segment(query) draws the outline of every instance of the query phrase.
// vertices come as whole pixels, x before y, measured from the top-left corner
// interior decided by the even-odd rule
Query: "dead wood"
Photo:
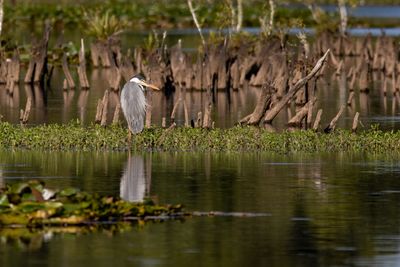
[[[271,97],[274,90],[270,83],[265,83],[262,88],[261,94],[255,108],[253,112],[242,119],[240,121],[241,124],[254,125],[258,125],[260,122],[268,107],[271,102]]]
[[[329,124],[324,130],[325,133],[329,133],[335,130],[336,126],[336,124],[338,120],[342,114],[345,109],[345,105],[342,105],[339,111],[336,115],[331,121]]]
[[[22,110],[21,108],[20,115],[20,121],[21,125],[25,125],[28,122],[30,113],[31,112],[32,102],[32,98],[28,96],[25,108],[25,110]]]
[[[166,128],[166,118],[164,117],[162,117],[161,127],[164,128]]]
[[[109,90],[105,90],[102,102],[102,112],[100,125],[102,126],[106,126],[107,122],[108,109],[109,97]]]
[[[44,77],[47,72],[47,54],[48,44],[51,28],[50,23],[46,22],[45,27],[44,34],[42,39],[38,45],[32,45],[31,56],[27,72],[24,79],[25,83],[40,83],[44,84]]]
[[[357,129],[359,122],[359,114],[360,116],[359,112],[356,112],[356,113],[353,120],[352,128],[352,132],[354,133],[358,130]]]
[[[189,120],[189,116],[188,109],[186,104],[186,100],[184,98],[183,103],[184,113],[185,123],[185,127],[189,127],[190,125]]]
[[[305,77],[299,80],[288,92],[272,109],[269,110],[268,109],[264,118],[264,122],[269,123],[273,122],[272,121],[277,115],[284,106],[288,103],[290,99],[292,99],[299,89],[303,87],[311,78],[315,76],[325,63],[327,55],[329,54],[330,50],[328,49],[323,56],[319,59],[314,67],[309,74]]]
[[[198,127],[202,127],[202,116],[203,118],[202,113],[200,110],[197,115],[197,119],[195,123],[195,127],[198,128]]]
[[[116,103],[118,104],[116,105],[113,117],[113,122],[111,123],[115,124],[118,124],[119,120],[119,118],[121,111],[121,107],[120,103]]]
[[[79,66],[77,67],[79,80],[81,89],[85,89],[89,88],[89,84],[86,72],[86,66],[85,51],[84,42],[82,38],[81,41],[81,47],[79,53]]]
[[[347,102],[347,103],[348,106],[352,106],[353,98],[354,98],[354,94],[355,94],[353,90],[352,92],[350,92]]]
[[[312,129],[315,131],[319,131],[318,130],[320,123],[323,110],[321,109],[319,109],[317,113],[316,118],[313,125]]]
[[[68,86],[70,89],[74,89],[75,87],[75,83],[70,72],[68,65],[67,59],[67,55],[64,53],[62,61],[62,68],[68,84]]]
[[[66,79],[64,79],[63,82],[63,90],[66,91],[68,90],[68,84]]]
[[[99,123],[101,122],[102,114],[103,107],[102,105],[102,101],[103,100],[99,99],[97,105],[95,120],[95,123]]]
[[[202,127],[205,128],[211,128],[212,124],[211,117],[212,104],[210,102],[209,104],[205,106],[205,110],[203,119],[203,123]]]
[[[176,102],[171,113],[170,120],[171,118],[171,122],[172,124],[175,120],[176,113],[178,109],[179,105],[182,100],[180,97]]]
[[[152,99],[153,99],[151,90],[148,90],[147,93],[146,100],[147,104],[146,107],[145,122],[145,126],[146,128],[150,128],[151,127],[152,113]]]
[[[312,109],[313,106],[316,101],[316,97],[314,97],[314,98],[307,102],[296,114],[296,115],[291,118],[288,123],[288,126],[295,127],[299,127],[302,125],[301,122],[307,115],[308,114],[310,109]]]

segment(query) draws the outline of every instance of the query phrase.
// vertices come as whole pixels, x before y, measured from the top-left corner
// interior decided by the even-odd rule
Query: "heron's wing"
[[[144,119],[146,108],[146,101],[144,93],[140,87],[134,83],[128,82],[124,86],[121,92],[121,107],[128,124],[129,129],[134,133],[138,133],[142,131],[144,126]]]

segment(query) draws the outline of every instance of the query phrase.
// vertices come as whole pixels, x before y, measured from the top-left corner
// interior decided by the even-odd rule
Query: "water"
[[[400,254],[399,204],[400,198],[400,168],[398,155],[377,156],[360,154],[273,155],[262,153],[149,153],[137,154],[117,153],[0,151],[0,181],[10,183],[32,178],[42,178],[49,187],[76,186],[88,191],[121,196],[125,198],[138,199],[148,195],[162,203],[184,203],[187,210],[207,211],[242,212],[268,215],[257,217],[195,217],[180,221],[165,221],[161,223],[147,223],[143,226],[133,224],[122,232],[107,230],[94,233],[64,234],[53,233],[39,234],[32,240],[27,239],[5,243],[4,229],[1,230],[0,261],[1,266],[68,266],[126,266],[242,266],[246,265],[261,266],[398,266]]]
[[[348,7],[348,12],[350,17],[365,18],[378,18],[382,19],[391,18],[399,18],[400,16],[400,7],[395,5],[391,6],[385,5],[368,5],[366,6]],[[330,12],[338,12],[338,8],[337,6],[327,5],[323,5],[322,8],[327,11]]]

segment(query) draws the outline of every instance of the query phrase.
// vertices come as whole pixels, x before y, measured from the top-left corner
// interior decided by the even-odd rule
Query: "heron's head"
[[[152,84],[146,82],[144,76],[140,74],[137,74],[131,78],[129,82],[137,84],[143,89],[141,90],[145,90],[145,88],[150,88],[154,90],[161,90],[158,87]]]

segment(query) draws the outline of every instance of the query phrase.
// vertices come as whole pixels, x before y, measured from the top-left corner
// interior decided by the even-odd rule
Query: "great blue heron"
[[[145,82],[145,79],[142,75],[138,74],[131,79],[126,83],[122,89],[120,97],[121,107],[127,122],[130,133],[136,134],[142,131],[144,126],[144,120],[146,109],[146,103],[145,92],[146,88],[150,88],[156,90],[161,90],[154,85]]]

